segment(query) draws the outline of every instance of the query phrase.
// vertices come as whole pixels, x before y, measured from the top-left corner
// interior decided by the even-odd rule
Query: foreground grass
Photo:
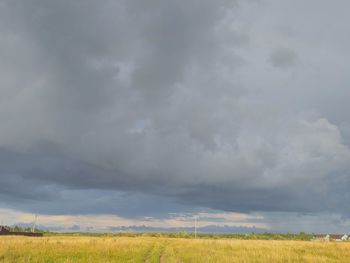
[[[43,263],[78,262],[177,262],[274,262],[350,262],[350,243],[298,241],[264,240],[219,240],[203,239],[199,240],[187,239],[140,237],[84,237],[52,236],[42,238],[20,237],[0,237],[0,262],[16,262],[20,263],[29,262]]]

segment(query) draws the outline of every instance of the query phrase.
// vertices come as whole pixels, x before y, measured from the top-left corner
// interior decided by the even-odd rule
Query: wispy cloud
[[[72,228],[72,226],[79,226],[79,230],[98,230],[100,231],[107,230],[114,227],[130,227],[141,226],[157,228],[186,228],[194,226],[194,218],[197,217],[197,227],[216,226],[220,227],[227,226],[233,227],[260,228],[268,229],[270,227],[264,221],[262,216],[256,215],[257,216],[232,213],[201,213],[191,214],[187,214],[171,214],[164,218],[146,217],[142,217],[135,219],[122,217],[115,215],[105,214],[95,215],[51,215],[39,214],[37,223],[52,229],[60,228],[63,230],[68,230]],[[35,217],[34,214],[17,211],[9,209],[0,209],[0,218],[5,222],[11,224],[21,223],[28,224],[32,223]],[[251,222],[252,218],[256,222]]]

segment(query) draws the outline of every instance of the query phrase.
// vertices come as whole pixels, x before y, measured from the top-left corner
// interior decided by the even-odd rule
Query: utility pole
[[[195,240],[197,237],[197,216],[195,216]]]
[[[37,220],[37,215],[35,215],[35,219],[33,224],[31,232],[34,233],[35,231],[36,224]]]

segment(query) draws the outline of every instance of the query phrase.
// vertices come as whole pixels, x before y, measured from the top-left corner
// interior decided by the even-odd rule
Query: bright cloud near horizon
[[[348,13],[350,2],[345,0],[285,0],[201,0],[172,1],[168,0],[86,0],[68,1],[22,0],[16,1],[0,0],[0,216],[7,224],[30,221],[30,215],[39,214],[44,223],[68,226],[67,222],[84,225],[90,220],[100,227],[113,225],[143,225],[151,217],[152,226],[190,225],[193,215],[201,215],[203,224],[261,227],[274,231],[350,231],[350,122],[349,111],[350,33]]]

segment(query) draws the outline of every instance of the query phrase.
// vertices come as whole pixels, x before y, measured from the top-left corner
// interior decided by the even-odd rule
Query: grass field
[[[283,262],[350,262],[350,243],[301,241],[269,240],[220,240],[202,239],[198,240],[173,238],[139,237],[89,237],[53,236],[40,238],[0,236],[0,262],[14,262],[18,263],[29,262],[45,263],[68,262],[190,262]]]

